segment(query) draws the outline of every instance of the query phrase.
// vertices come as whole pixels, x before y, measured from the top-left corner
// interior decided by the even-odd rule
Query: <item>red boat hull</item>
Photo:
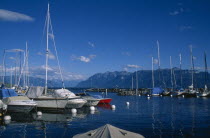
[[[98,104],[103,104],[103,103],[107,104],[111,102],[113,100],[110,98],[103,98],[105,99],[101,99]]]

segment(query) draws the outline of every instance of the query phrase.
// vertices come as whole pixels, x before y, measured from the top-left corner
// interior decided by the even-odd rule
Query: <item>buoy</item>
[[[173,97],[173,95],[169,95],[172,97]]]
[[[160,95],[161,97],[163,96],[161,95]]]
[[[95,110],[92,110],[91,109],[90,114],[94,114],[95,112]]]
[[[4,122],[6,125],[12,122],[10,121],[12,120],[4,120]]]
[[[37,118],[36,119],[38,120],[42,118],[42,116],[41,115],[37,115]]]
[[[148,99],[150,99],[149,95],[147,98]]]
[[[149,97],[151,95],[148,94],[147,96]]]
[[[140,93],[139,96],[141,96]]]
[[[186,96],[182,95],[183,98]]]
[[[113,105],[111,106],[112,110],[115,110],[117,108],[115,107],[117,106]]]
[[[93,111],[95,111],[95,107],[94,106],[90,106],[90,110]]]
[[[7,121],[7,120],[11,120],[11,116],[7,115],[5,117],[4,115],[4,120]]]
[[[3,110],[6,110],[7,109],[7,105],[3,104]]]
[[[199,98],[199,96],[196,97]]]
[[[77,111],[74,107],[72,110],[71,108],[71,113],[74,114],[78,113],[77,112]]]
[[[72,113],[72,117],[76,117],[77,113]]]
[[[127,107],[130,103],[128,102],[126,102]]]
[[[37,114],[37,116],[42,116],[42,112],[40,111],[38,111]]]

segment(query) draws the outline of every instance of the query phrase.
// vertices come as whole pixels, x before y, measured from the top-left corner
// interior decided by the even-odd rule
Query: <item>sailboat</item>
[[[200,93],[197,93],[197,96],[202,97],[209,97],[210,96],[210,92],[207,87],[207,80],[208,76],[207,65],[206,57],[206,53],[204,51],[204,56],[205,70],[205,82],[204,91]]]
[[[2,83],[2,87],[0,89],[0,98],[3,104],[7,105],[7,111],[12,112],[23,112],[27,113],[29,112],[37,106],[37,103],[34,101],[29,99],[28,97],[24,96],[18,96],[14,89],[10,89],[4,88],[4,86]]]
[[[153,61],[152,62],[152,74],[153,88],[151,94],[153,96],[159,96],[163,94],[164,90],[160,87],[154,87],[154,81],[153,66]],[[157,41],[158,53],[158,65],[159,79],[159,83],[161,81],[160,68],[160,56],[159,45],[159,41]],[[153,60],[153,57],[152,59]]]
[[[46,22],[46,61],[45,72],[46,70],[45,77],[45,88],[39,87],[33,87],[29,88],[28,93],[27,91],[27,96],[37,102],[37,107],[40,108],[46,108],[50,109],[54,108],[58,109],[71,108],[79,108],[83,106],[86,102],[86,100],[79,98],[78,98],[75,96],[70,96],[72,97],[66,96],[62,96],[61,92],[62,93],[66,93],[67,91],[67,89],[65,89],[62,73],[60,68],[60,64],[58,59],[57,50],[55,46],[55,44],[54,37],[52,37],[55,50],[59,68],[60,73],[63,86],[63,87],[64,88],[55,90],[56,93],[49,94],[47,91],[48,91],[48,65],[49,43],[49,37],[50,33],[49,29],[51,29],[52,36],[53,34],[52,25],[50,17],[49,4],[48,5],[47,15]],[[44,96],[43,94],[44,91]],[[61,95],[58,94],[60,93]]]
[[[189,89],[187,93],[186,92],[185,96],[190,97],[195,97],[197,92],[194,88],[194,61],[192,51],[192,46],[190,47],[191,61],[191,71],[192,79],[192,83],[189,87]]]
[[[173,92],[174,96],[178,95],[176,96],[183,96],[187,93],[186,92],[182,87],[182,80],[183,82],[182,77],[182,56],[180,52],[179,56],[180,62],[180,69],[179,67],[180,71],[180,89],[178,89],[178,91],[174,93]]]

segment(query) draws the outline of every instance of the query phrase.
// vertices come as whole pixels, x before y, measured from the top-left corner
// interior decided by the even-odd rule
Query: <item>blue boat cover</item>
[[[9,97],[11,97],[18,96],[14,89],[0,89],[0,98],[3,99]]]
[[[164,89],[160,88],[161,87],[156,87],[152,89],[152,94],[160,94],[164,92]]]
[[[97,99],[101,99],[104,98],[100,95],[93,95],[91,96]]]

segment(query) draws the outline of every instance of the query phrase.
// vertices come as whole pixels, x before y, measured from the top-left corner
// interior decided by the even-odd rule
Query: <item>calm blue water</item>
[[[41,118],[37,118],[36,113],[27,114],[11,114],[12,120],[10,123],[6,124],[2,121],[0,129],[0,136],[3,137],[71,137],[79,133],[83,133],[88,131],[99,127],[108,123],[117,127],[130,131],[142,134],[146,137],[210,137],[210,98],[184,98],[158,97],[154,97],[148,100],[146,96],[118,96],[114,93],[111,93],[107,96],[113,98],[112,104],[116,105],[116,110],[111,110],[108,106],[101,107],[97,107],[97,111],[93,114],[90,113],[89,109],[85,109],[79,110],[76,116],[71,115],[70,111],[61,112],[57,113],[43,113],[43,116]],[[131,103],[129,107],[125,104],[127,101]],[[100,94],[98,93],[90,93],[93,94]]]

